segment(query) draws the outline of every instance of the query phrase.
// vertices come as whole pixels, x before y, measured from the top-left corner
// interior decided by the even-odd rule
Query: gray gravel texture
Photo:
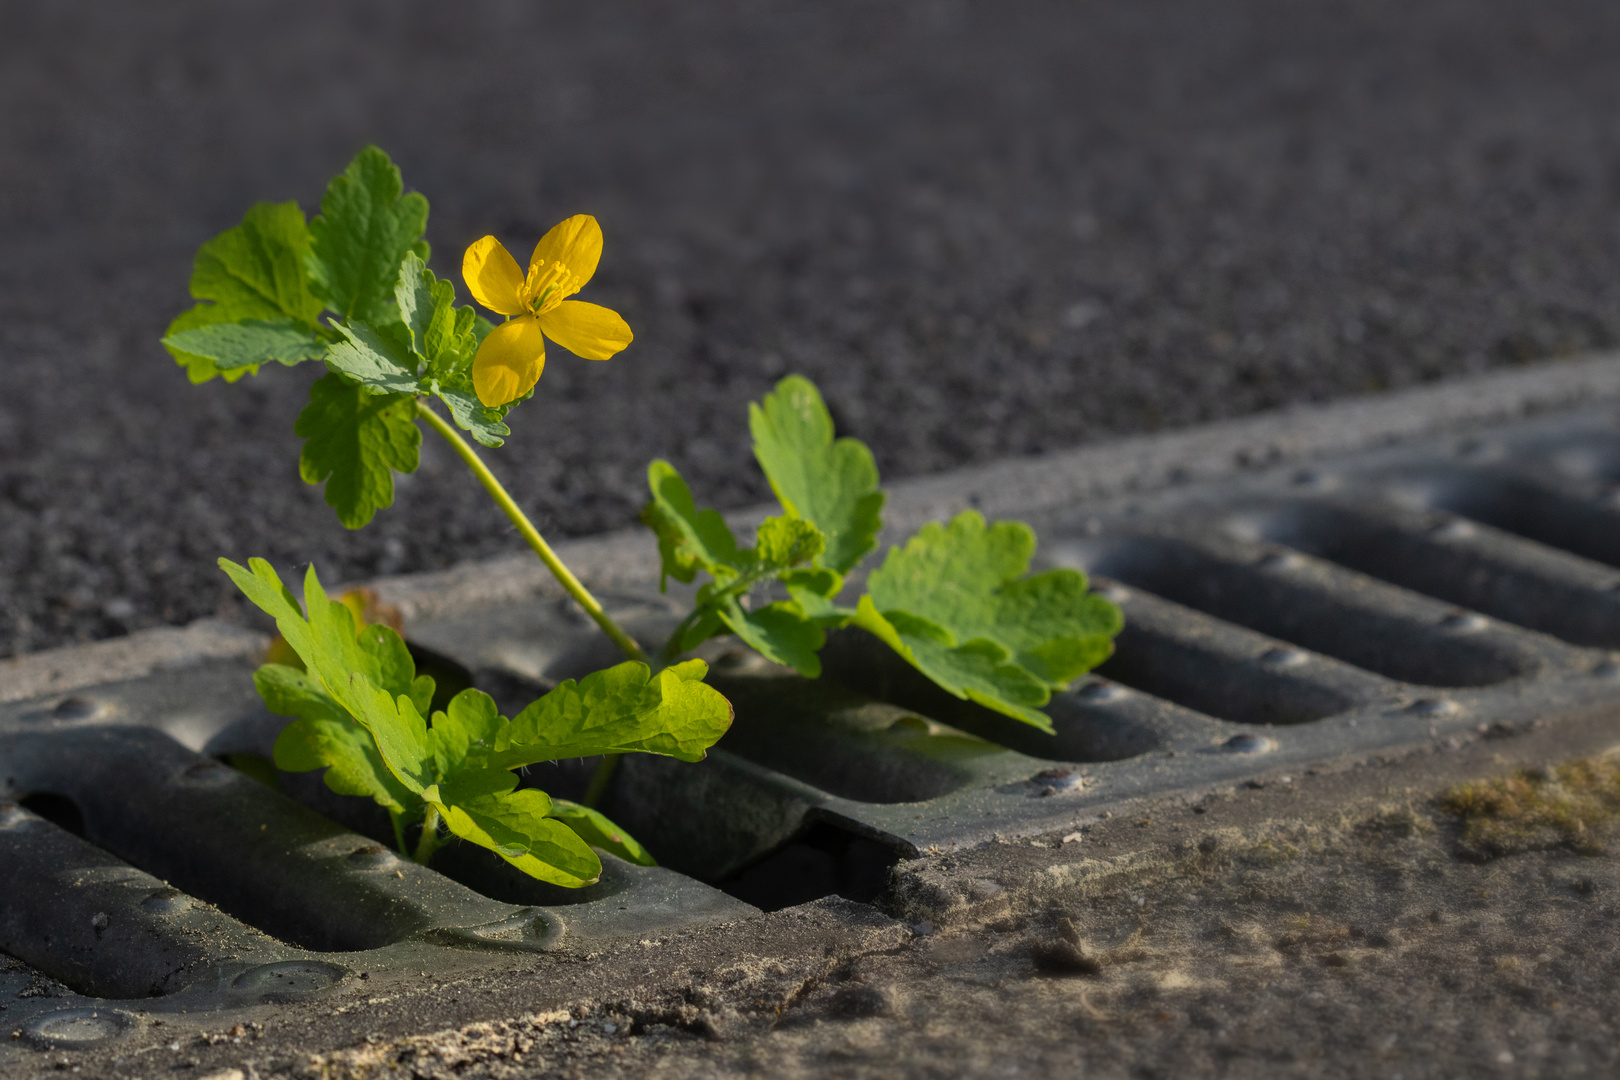
[[[0,45],[0,518],[0,656],[190,619],[230,603],[216,556],[317,562],[329,581],[440,567],[516,547],[516,535],[439,446],[372,527],[348,534],[297,475],[293,424],[313,372],[279,370],[235,386],[189,387],[155,341],[185,297],[191,253],[260,198],[316,204],[325,181],[365,141],[384,145],[432,202],[436,269],[452,273],[464,244],[492,231],[520,252],[561,216],[586,210],[604,222],[608,249],[588,298],[620,309],[638,333],[632,349],[603,365],[553,352],[538,398],[515,413],[516,438],[491,457],[518,497],[554,536],[587,534],[633,521],[649,457],[671,457],[709,503],[741,506],[766,494],[746,447],[744,405],[789,370],[817,379],[843,429],[870,442],[891,478],[1612,345],[1620,331],[1620,7],[1607,0],[1466,0],[861,3],[304,3],[111,5],[7,3]]]

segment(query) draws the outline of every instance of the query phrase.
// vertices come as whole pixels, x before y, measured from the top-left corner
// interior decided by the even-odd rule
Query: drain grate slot
[[[730,752],[843,798],[870,803],[909,803],[939,797],[973,783],[983,759],[1005,756],[1005,749],[893,705],[879,702],[824,680],[807,680],[792,674],[739,676],[716,673],[709,682],[732,702],[736,716],[724,743]]]
[[[728,894],[763,911],[774,911],[835,895],[860,902],[869,902],[876,898],[888,883],[890,872],[899,860],[894,848],[820,820],[782,847],[718,885]]]
[[[1047,734],[1029,725],[947,693],[864,631],[851,627],[832,634],[823,652],[824,676],[874,697],[938,720],[1029,757],[1054,762],[1100,762],[1125,760],[1157,750],[1219,742],[1232,734],[1223,723],[1211,716],[1103,678],[1090,677],[1074,690],[1055,694],[1045,710],[1053,722],[1054,734]]]
[[[1110,590],[1126,614],[1125,629],[1117,639],[1115,655],[1098,668],[1097,674],[1210,715],[1241,724],[1294,724],[1314,721],[1401,696],[1401,686],[1353,666],[1222,621],[1156,596],[1123,587]]]
[[[1234,527],[1251,537],[1285,544],[1385,581],[1582,646],[1620,648],[1620,576],[1613,568],[1443,511],[1415,512],[1386,504],[1366,502],[1352,504],[1302,503],[1241,515]]]
[[[1197,541],[1159,536],[1132,536],[1113,543],[1085,561],[1090,570],[1207,614],[1401,682],[1442,687],[1481,687],[1531,675],[1545,666],[1545,651],[1499,628],[1458,620],[1457,613],[1446,605],[1291,549],[1204,536]]]
[[[0,949],[80,992],[104,997],[141,998],[168,995],[212,974],[216,956],[228,954],[242,961],[276,954],[277,942],[178,891],[18,805],[0,806],[0,862],[8,880],[0,904]]]
[[[1614,567],[1620,567],[1620,507],[1610,499],[1598,500],[1596,491],[1573,491],[1504,471],[1487,470],[1439,469],[1407,472],[1391,478],[1400,499],[1410,505],[1446,511]]]
[[[412,864],[215,760],[191,752],[157,730],[126,727],[89,728],[11,741],[9,766],[27,786],[62,792],[82,813],[86,838],[104,850],[216,906],[275,938],[315,951],[353,951],[380,947],[414,934],[459,910],[471,923],[499,906],[437,874]]]

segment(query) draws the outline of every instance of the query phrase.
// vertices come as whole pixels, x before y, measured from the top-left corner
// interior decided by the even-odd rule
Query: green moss
[[[1605,837],[1620,812],[1620,765],[1608,758],[1586,758],[1536,769],[1523,770],[1509,777],[1460,784],[1443,793],[1437,801],[1440,809],[1460,819],[1459,855],[1482,860],[1519,852],[1562,847],[1585,854],[1601,854]]]

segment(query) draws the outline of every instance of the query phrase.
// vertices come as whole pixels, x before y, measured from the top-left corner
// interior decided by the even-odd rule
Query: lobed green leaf
[[[946,526],[927,524],[903,548],[892,548],[881,567],[870,574],[854,622],[875,634],[947,690],[1050,731],[1050,722],[1038,709],[1058,689],[1109,656],[1123,620],[1117,607],[1089,591],[1083,573],[1063,568],[1024,578],[1035,549],[1034,532],[1020,522],[1001,522],[989,527],[981,515],[968,510]]]
[[[312,248],[304,216],[294,201],[276,204],[260,202],[250,208],[239,225],[203,244],[195,258],[189,291],[201,303],[174,319],[166,332],[164,345],[179,364],[186,367],[191,382],[204,382],[220,374],[233,381],[258,370],[254,363],[222,369],[208,354],[188,351],[184,343],[171,343],[166,339],[205,327],[251,320],[286,320],[301,328],[312,328],[322,306],[311,290],[305,263]]]
[[[755,610],[743,610],[736,597],[730,597],[717,608],[718,616],[725,626],[769,661],[790,666],[808,678],[818,677],[823,669],[817,652],[825,645],[825,634],[821,625],[807,616],[803,607],[795,601],[780,601]]]
[[[488,760],[491,766],[511,768],[545,761],[641,751],[697,762],[731,725],[733,709],[722,695],[702,682],[708,667],[702,660],[694,660],[672,666],[653,676],[646,664],[630,661],[593,673],[578,681],[567,680],[517,714]]]
[[[311,385],[310,402],[297,419],[294,433],[306,440],[300,458],[300,475],[307,484],[325,483],[325,499],[348,529],[360,528],[393,500],[392,472],[411,473],[417,468],[421,433],[415,422],[415,402],[409,395],[376,394],[335,374],[328,374]]]
[[[359,320],[352,320],[347,323],[332,322],[333,328],[344,338],[331,346],[326,356],[326,364],[329,370],[339,373],[377,393],[414,394],[418,391],[417,364],[409,346],[397,340],[390,334]]]
[[[648,480],[653,499],[643,508],[642,519],[657,535],[662,560],[661,589],[671,577],[684,583],[690,583],[700,569],[720,580],[736,577],[741,571],[743,563],[734,537],[721,515],[712,509],[698,510],[687,485],[672,465],[660,459],[649,464]]]
[[[418,193],[404,194],[400,172],[383,151],[372,145],[361,151],[341,174],[330,182],[321,202],[321,214],[308,224],[311,252],[308,264],[312,292],[342,320],[356,319],[380,326],[397,321],[400,316],[394,292],[406,253],[414,253],[425,262],[429,250],[422,238],[428,215],[428,201]]]
[[[878,487],[878,474],[872,454],[864,444],[852,438],[834,439],[834,425],[817,388],[808,380],[796,375],[782,379],[761,404],[750,404],[750,425],[756,458],[788,515],[812,521],[825,537],[825,549],[815,563],[846,574],[875,546],[885,495]]]
[[[475,797],[440,807],[446,824],[453,834],[488,849],[532,877],[568,887],[583,887],[600,879],[601,860],[569,825],[549,816],[553,805],[547,794],[532,788]]]
[[[423,801],[397,778],[388,767],[369,732],[307,674],[285,665],[264,664],[255,672],[254,683],[270,712],[296,720],[282,730],[273,748],[276,767],[293,772],[326,769],[324,780],[328,788],[340,794],[369,796],[396,816],[411,817],[419,814]]]
[[[235,369],[254,368],[269,362],[279,362],[289,367],[305,360],[321,358],[328,346],[314,334],[288,319],[213,323],[177,331],[164,337],[162,343],[178,354],[190,355],[209,360],[222,373]]]

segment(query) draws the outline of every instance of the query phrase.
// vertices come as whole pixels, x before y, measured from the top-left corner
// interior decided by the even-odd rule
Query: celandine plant
[[[593,276],[604,244],[594,217],[569,217],[539,240],[526,272],[492,235],[465,251],[462,277],[476,301],[505,319],[497,326],[455,301],[455,286],[427,270],[426,199],[404,191],[399,173],[383,152],[371,146],[328,186],[319,215],[308,222],[295,203],[256,204],[239,225],[201,247],[190,284],[198,304],[173,321],[163,343],[194,382],[256,374],[265,364],[325,363],[294,429],[304,440],[299,469],[349,528],[360,528],[393,500],[393,473],[417,468],[421,422],[449,442],[565,589],[628,657],[625,663],[561,685],[507,720],[487,695],[469,688],[429,717],[434,688],[393,628],[366,624],[307,573],[302,607],[264,560],[220,564],[250,600],[274,617],[287,647],[255,674],[256,685],[271,711],[294,719],[275,744],[275,764],[290,771],[324,769],[327,786],[340,793],[370,796],[390,812],[400,850],[426,863],[447,832],[490,849],[534,877],[576,887],[595,881],[601,866],[592,846],[647,864],[649,853],[593,808],[619,754],[642,751],[698,761],[731,725],[730,703],[703,682],[706,665],[680,657],[714,635],[733,634],[771,660],[815,678],[827,631],[852,624],[869,631],[947,691],[1051,732],[1041,705],[1111,653],[1122,615],[1073,569],[1027,575],[1036,540],[1028,526],[964,512],[947,525],[930,524],[886,556],[850,607],[846,580],[877,544],[884,498],[871,452],[857,440],[839,437],[814,385],[790,376],[749,411],[754,452],[783,510],[759,525],[753,547],[742,547],[719,513],[699,508],[673,465],[653,461],[643,519],[657,534],[664,577],[689,583],[704,575],[694,606],[651,661],[559,559],[461,433],[490,448],[502,446],[511,410],[532,396],[543,371],[547,339],[586,359],[607,360],[632,342],[631,329],[614,311],[572,298]],[[513,769],[538,762],[600,755],[604,760],[583,806],[520,787]]]

